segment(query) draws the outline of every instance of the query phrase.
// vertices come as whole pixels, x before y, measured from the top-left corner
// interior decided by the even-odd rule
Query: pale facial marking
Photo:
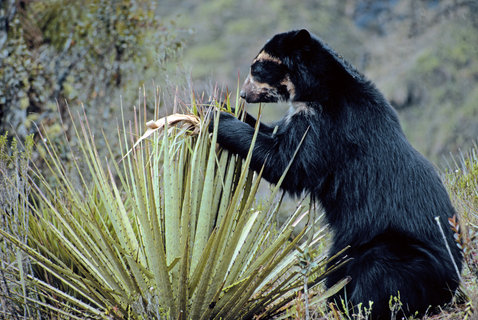
[[[249,73],[248,76],[245,81],[246,84],[250,84],[258,91],[260,91],[260,89],[273,89],[273,87],[266,83],[256,81],[249,71]]]
[[[291,101],[294,99],[295,95],[295,87],[293,83],[291,81],[289,75],[288,75],[281,81],[281,85],[285,85],[287,88],[288,93],[289,91],[289,101]]]
[[[264,51],[261,51],[258,56],[254,59],[253,63],[257,62],[258,61],[270,61],[274,62],[278,64],[282,64],[282,61],[279,59],[270,55]]]
[[[252,76],[250,72],[243,85],[242,91],[246,93],[246,99],[249,103],[249,101],[256,101],[260,97],[267,97],[270,99],[274,99],[278,100],[280,98],[276,89],[272,86],[267,83],[259,82],[255,80],[253,76]]]

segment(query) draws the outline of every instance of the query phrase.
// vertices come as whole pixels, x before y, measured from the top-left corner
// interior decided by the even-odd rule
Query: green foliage
[[[13,124],[15,129],[19,136],[24,137],[33,130],[31,122],[35,117],[30,113],[40,110],[47,100],[48,96],[44,89],[48,84],[48,77],[43,65],[35,56],[33,52],[28,47],[23,36],[23,31],[20,27],[21,23],[19,19],[15,18],[11,23],[12,33],[10,40],[5,43],[0,53],[0,97],[0,131],[5,130],[8,124]]]
[[[450,189],[457,198],[469,204],[470,208],[474,208],[478,206],[478,157],[476,147],[465,154],[462,153],[456,162],[456,167],[455,171],[448,174],[447,179],[449,182]],[[473,209],[465,211],[464,215],[473,214]]]
[[[477,211],[478,205],[478,156],[476,147],[466,154],[462,154],[461,157],[456,165],[457,169],[453,172],[448,173],[447,180],[457,208],[460,214],[459,217],[465,222],[458,223],[456,219],[450,220],[450,224],[455,233],[457,244],[462,250],[470,272],[478,279],[478,215]]]
[[[6,134],[0,136],[0,231],[9,233],[16,238],[19,243],[26,244],[29,236],[29,227],[30,211],[28,207],[28,198],[30,194],[30,187],[27,181],[27,173],[32,150],[33,140],[31,136],[27,137],[26,144],[21,148],[15,139],[9,142]],[[0,284],[0,315],[23,315],[27,317],[38,317],[34,310],[23,307],[27,300],[37,298],[34,284],[29,283],[27,279],[33,274],[29,257],[17,247],[0,235],[0,276],[2,280]],[[22,301],[16,303],[17,299]]]
[[[79,101],[87,102],[85,109],[96,110],[98,106],[103,107],[97,112],[107,121],[112,107],[109,101],[111,96],[118,95],[116,91],[121,90],[124,102],[131,103],[137,95],[137,89],[143,81],[148,81],[155,77],[162,64],[177,54],[182,46],[183,40],[167,20],[159,18],[155,1],[145,0],[126,1],[122,0],[107,1],[103,0],[73,1],[54,0],[52,1],[3,1],[0,8],[6,19],[0,26],[1,41],[0,62],[0,110],[0,130],[7,130],[22,137],[37,130],[32,125],[32,121],[41,119],[46,127],[59,122],[57,108],[57,103],[61,113],[66,114],[66,100],[75,104]]]
[[[400,292],[398,292],[397,296],[391,296],[389,302],[389,307],[391,311],[391,319],[396,319],[398,312],[400,312],[401,309],[402,311],[403,304],[401,301],[400,296]]]
[[[233,87],[239,70],[243,78],[253,58],[264,43],[276,33],[286,31],[293,28],[305,27],[322,36],[350,59],[355,60],[362,46],[360,36],[352,27],[350,19],[343,15],[342,4],[336,1],[328,0],[318,2],[310,1],[304,1],[299,4],[285,0],[278,0],[262,2],[247,0],[239,2],[228,0],[213,0],[199,3],[192,1],[186,1],[189,5],[188,10],[181,10],[177,21],[180,28],[191,28],[195,30],[194,42],[189,43],[182,57],[182,62],[187,68],[191,68],[192,77],[196,80],[208,80],[212,77],[222,85]],[[174,63],[171,67],[177,67]],[[211,49],[216,48],[214,53]]]
[[[455,186],[457,189],[461,189],[463,197],[472,201],[473,205],[478,206],[478,196],[475,191],[478,190],[478,161],[470,159],[466,159],[463,165],[462,169],[464,172],[464,174],[458,178],[457,185]]]
[[[34,212],[29,217],[29,243],[22,242],[9,230],[0,230],[0,234],[33,259],[42,277],[25,279],[26,286],[35,283],[40,297],[23,302],[21,294],[15,301],[20,305],[41,310],[42,314],[52,317],[68,315],[73,318],[97,318],[114,317],[130,319],[237,319],[237,314],[249,319],[258,314],[268,318],[278,312],[283,305],[292,300],[305,283],[314,284],[323,279],[316,272],[323,269],[327,261],[322,255],[315,256],[304,274],[296,257],[306,250],[307,244],[315,242],[322,236],[323,230],[313,230],[315,219],[301,204],[282,226],[275,225],[280,200],[277,204],[278,186],[273,189],[272,195],[261,204],[255,202],[260,177],[248,169],[251,153],[245,161],[224,151],[216,151],[216,131],[211,137],[203,118],[198,136],[191,135],[187,129],[167,128],[132,146],[142,128],[136,124],[132,133],[126,124],[117,132],[123,159],[115,159],[114,152],[105,141],[110,155],[108,161],[101,157],[87,120],[83,119],[75,129],[84,164],[73,158],[81,186],[75,185],[48,136],[44,137],[45,161],[50,173],[44,174],[37,168],[33,168],[30,181],[35,201],[28,207]],[[311,221],[304,227],[296,226],[303,219]],[[52,177],[57,183],[51,184],[46,176]],[[307,233],[310,241],[300,242]],[[45,302],[54,298],[55,305]]]
[[[440,156],[448,156],[449,152],[458,153],[460,149],[471,148],[476,138],[476,116],[478,112],[476,81],[478,74],[477,48],[474,44],[478,41],[476,30],[469,21],[458,24],[443,24],[434,31],[440,33],[440,37],[417,54],[416,58],[410,58],[410,64],[405,81],[401,86],[406,86],[410,87],[411,103],[401,113],[403,120],[406,134],[419,150],[437,162],[444,160]],[[426,122],[426,126],[422,125]]]
[[[478,303],[477,287],[478,271],[478,191],[478,156],[476,147],[465,153],[462,153],[454,159],[453,170],[449,170],[445,179],[457,212],[458,216],[448,220],[449,224],[455,234],[456,245],[461,249],[463,254],[465,263],[462,274],[463,281],[462,285],[465,304],[464,309],[457,312],[457,316],[461,316],[461,319],[472,319]]]

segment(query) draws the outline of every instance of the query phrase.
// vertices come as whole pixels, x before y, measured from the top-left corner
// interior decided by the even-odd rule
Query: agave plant
[[[48,136],[43,136],[44,163],[48,169],[47,174],[34,165],[29,178],[32,196],[24,213],[30,215],[29,242],[21,241],[13,234],[0,228],[0,235],[18,247],[34,261],[35,274],[16,276],[25,286],[35,288],[36,296],[26,298],[21,291],[13,299],[18,303],[51,316],[72,318],[171,319],[233,319],[268,318],[280,312],[297,294],[322,278],[317,272],[323,270],[326,262],[323,256],[313,256],[304,270],[302,258],[311,244],[323,236],[323,230],[313,227],[317,219],[313,217],[311,207],[302,200],[283,225],[276,225],[281,200],[280,183],[271,189],[271,194],[260,202],[256,198],[261,175],[248,170],[251,152],[245,161],[216,147],[216,132],[209,134],[207,120],[194,116],[197,132],[193,134],[190,127],[173,127],[164,120],[164,128],[138,141],[144,130],[139,119],[118,129],[118,143],[121,156],[105,141],[108,157],[101,156],[85,115],[73,128],[77,137],[79,154],[72,163],[77,179],[73,179],[56,148],[49,143]],[[68,143],[71,154],[75,147]]]

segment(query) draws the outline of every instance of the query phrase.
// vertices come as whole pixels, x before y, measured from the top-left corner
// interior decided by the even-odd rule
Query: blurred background
[[[37,131],[36,124],[42,123],[52,139],[71,129],[67,121],[61,122],[59,117],[68,118],[68,105],[73,112],[85,110],[95,130],[115,131],[122,104],[126,117],[132,114],[133,105],[143,105],[142,94],[146,93],[146,108],[152,113],[156,100],[164,113],[171,112],[175,95],[181,104],[188,104],[191,90],[207,98],[217,88],[234,92],[247,74],[250,62],[267,40],[275,34],[293,29],[306,28],[320,37],[372,80],[391,102],[398,112],[407,136],[414,146],[442,168],[450,156],[473,146],[478,139],[478,0],[349,0],[339,1],[241,0],[180,1],[124,0],[2,0],[0,7],[0,131],[21,137]],[[274,120],[283,115],[287,106],[265,105],[264,113],[265,120]]]

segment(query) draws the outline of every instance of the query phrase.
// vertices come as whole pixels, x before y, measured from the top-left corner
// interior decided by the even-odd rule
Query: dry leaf
[[[192,130],[192,134],[198,134],[200,127],[200,120],[198,116],[191,114],[174,114],[162,118],[158,120],[151,120],[146,123],[147,130],[135,143],[131,149],[127,152],[123,159],[142,141],[147,138],[152,134],[157,131],[163,130],[167,122],[168,127],[173,126],[179,126],[184,128],[188,130]]]

